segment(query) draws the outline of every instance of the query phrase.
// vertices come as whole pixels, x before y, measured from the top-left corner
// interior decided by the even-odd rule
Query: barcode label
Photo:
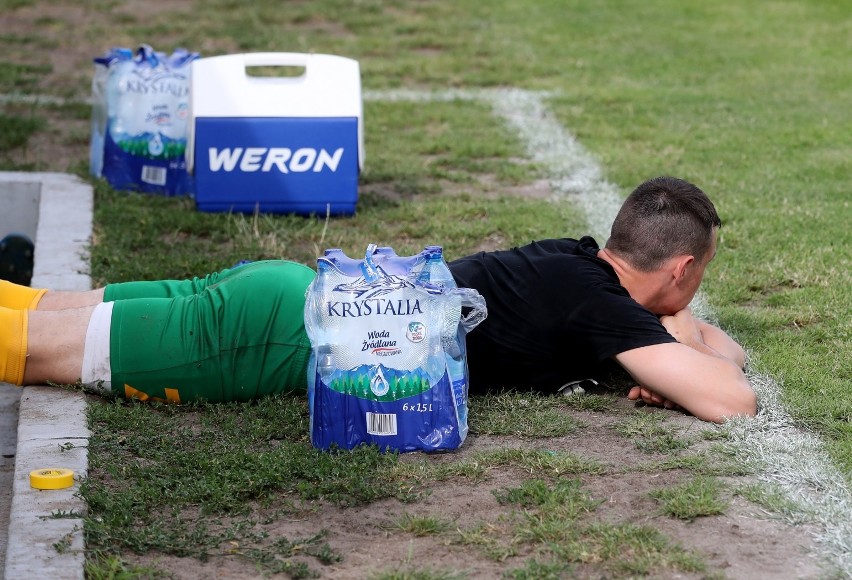
[[[146,183],[162,186],[166,184],[167,174],[167,170],[164,168],[152,166],[143,166],[142,171],[141,180]]]
[[[397,435],[397,418],[396,414],[382,414],[367,412],[366,414],[367,430],[368,434],[375,435]]]

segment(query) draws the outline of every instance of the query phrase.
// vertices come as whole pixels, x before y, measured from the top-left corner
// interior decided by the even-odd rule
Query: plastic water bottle
[[[443,250],[441,246],[425,246],[424,251],[427,256],[423,271],[426,275],[426,280],[430,283],[441,288],[452,289],[458,287],[446,262],[443,257]]]
[[[397,253],[393,249],[392,247],[386,246],[379,246],[374,251],[374,256],[381,257],[398,257]]]
[[[95,177],[101,177],[102,173],[104,149],[104,141],[107,123],[106,89],[107,71],[105,67],[98,67],[95,72],[93,83],[93,95],[90,148],[90,174]]]
[[[327,333],[320,320],[317,319],[318,309],[309,304],[306,308],[305,327],[311,342],[318,346],[311,349],[307,374],[308,385],[307,392],[310,425],[312,433],[314,414],[314,399],[318,378],[328,384],[330,374],[333,369],[332,350],[328,340]],[[318,261],[317,275],[314,282],[315,288],[314,296],[324,296],[323,290],[326,284],[326,280],[330,266],[327,262]]]
[[[128,49],[114,48],[102,57],[94,59],[95,68],[92,85],[92,112],[90,150],[90,174],[96,177],[101,177],[103,167],[105,139],[108,121],[108,100],[112,97],[112,93],[108,93],[108,84],[110,76],[110,67],[121,61],[132,59],[132,52]]]
[[[445,345],[445,355],[448,377],[450,381],[456,405],[461,436],[465,438],[467,430],[467,374],[464,339],[457,334],[449,345]],[[443,250],[441,246],[425,246],[424,251],[427,255],[426,262],[423,268],[422,277],[431,284],[446,289],[452,289],[458,287],[446,262],[443,257]]]
[[[329,384],[331,372],[334,370],[331,345],[323,344],[317,347],[317,374],[322,381],[326,384]]]

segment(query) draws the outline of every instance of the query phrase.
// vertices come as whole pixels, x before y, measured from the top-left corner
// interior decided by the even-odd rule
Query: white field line
[[[622,202],[618,189],[603,179],[599,166],[570,133],[566,131],[545,105],[544,99],[548,94],[515,89],[452,90],[437,92],[425,92],[398,90],[366,92],[363,97],[368,100],[395,101],[433,101],[476,100],[490,104],[496,116],[500,118],[514,131],[518,133],[531,159],[547,169],[552,190],[559,196],[566,198],[585,212],[589,232],[603,245],[608,237],[612,221]]]
[[[773,377],[749,371],[749,379],[758,396],[761,410],[756,418],[737,418],[726,423],[725,429],[729,436],[729,450],[740,460],[755,470],[762,481],[776,485],[801,509],[800,513],[782,515],[791,523],[809,522],[816,525],[815,540],[830,564],[836,566],[840,574],[852,578],[852,493],[843,476],[830,460],[820,439],[797,427],[780,400],[780,387]],[[558,121],[545,105],[549,93],[510,89],[482,89],[472,90],[451,89],[442,91],[390,90],[382,91],[363,91],[365,101],[448,102],[459,100],[474,100],[490,104],[495,115],[519,136],[532,159],[546,168],[553,191],[560,197],[580,207],[587,216],[588,232],[603,244],[608,236],[610,225],[622,201],[617,188],[605,180],[597,162]],[[0,103],[30,103],[38,105],[59,105],[72,102],[87,103],[86,99],[71,101],[38,95],[0,94]],[[699,294],[691,305],[697,315],[712,321],[714,315],[703,294]]]
[[[815,538],[830,566],[836,566],[841,574],[852,577],[852,495],[843,476],[830,460],[821,441],[815,436],[796,427],[780,400],[780,387],[772,377],[749,371],[749,379],[759,398],[760,410],[756,418],[737,418],[726,423],[725,430],[729,435],[728,449],[739,459],[756,471],[760,480],[777,485],[800,509],[802,513],[785,515],[790,523],[810,522],[816,525]],[[379,101],[410,101],[419,102],[465,100],[477,100],[490,104],[495,114],[517,133],[531,158],[546,168],[553,192],[584,209],[590,233],[603,244],[608,236],[611,224],[622,202],[617,188],[605,180],[597,162],[558,121],[546,105],[547,93],[510,89],[483,89],[430,92],[399,90],[367,92],[364,99]],[[709,320],[715,319],[704,294],[699,294],[691,305],[697,315]]]

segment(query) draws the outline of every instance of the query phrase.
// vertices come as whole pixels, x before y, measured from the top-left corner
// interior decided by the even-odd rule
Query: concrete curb
[[[86,405],[84,394],[37,386],[23,388],[20,398],[14,471],[5,563],[5,578],[84,578],[84,551],[82,519],[86,506],[77,493],[80,479],[86,477],[88,468],[87,449],[89,431],[86,425]],[[87,250],[92,231],[93,193],[90,185],[71,175],[58,173],[2,172],[0,176],[0,188],[36,184],[40,189],[33,286],[59,290],[86,290],[91,287]],[[75,473],[75,485],[69,489],[44,491],[33,489],[29,483],[29,473],[37,468],[71,468]]]
[[[82,516],[86,504],[76,495],[80,477],[85,477],[87,472],[87,447],[89,432],[85,425],[86,403],[82,395],[49,387],[26,387],[22,394],[19,413],[18,437],[5,569],[6,579],[46,577],[67,579],[83,578],[84,550]],[[76,482],[73,487],[61,490],[36,490],[29,485],[29,472],[43,468],[65,468],[74,470]]]

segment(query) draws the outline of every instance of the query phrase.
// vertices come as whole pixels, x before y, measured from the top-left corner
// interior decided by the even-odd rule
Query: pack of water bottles
[[[487,316],[484,298],[471,288],[457,288],[439,246],[429,246],[413,256],[398,256],[392,248],[369,245],[363,259],[349,258],[341,249],[329,249],[317,261],[317,276],[306,292],[305,326],[313,348],[308,370],[308,396],[312,445],[323,450],[333,446],[350,449],[361,444],[374,444],[385,450],[404,452],[449,450],[459,448],[468,433],[468,378],[465,336]]]
[[[170,195],[192,194],[194,187],[186,166],[187,127],[190,116],[190,64],[200,55],[179,48],[170,55],[153,50],[149,45],[142,45],[135,51],[124,48],[114,48],[101,57],[94,59],[95,71],[92,84],[93,104],[90,149],[90,173],[97,178],[103,176],[115,189]]]

